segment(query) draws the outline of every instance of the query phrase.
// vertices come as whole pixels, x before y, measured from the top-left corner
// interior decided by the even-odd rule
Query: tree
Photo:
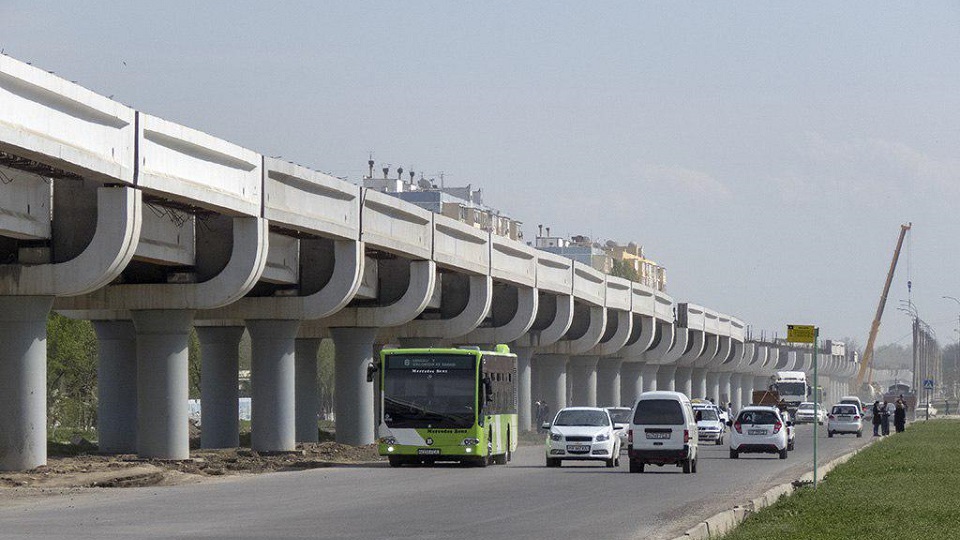
[[[55,429],[59,426],[88,430],[96,426],[97,394],[97,338],[90,321],[72,319],[53,313],[48,317],[47,328],[47,376],[48,422]]]
[[[640,276],[633,266],[623,260],[614,258],[613,261],[610,275],[627,279],[634,282],[641,282]]]

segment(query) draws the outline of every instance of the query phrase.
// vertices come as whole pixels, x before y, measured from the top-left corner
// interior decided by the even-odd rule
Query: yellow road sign
[[[789,342],[806,343],[815,343],[817,335],[817,330],[815,326],[811,325],[788,325],[787,340]]]

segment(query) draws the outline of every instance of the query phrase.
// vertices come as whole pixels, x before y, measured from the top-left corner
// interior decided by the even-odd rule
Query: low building
[[[579,235],[573,236],[568,239],[550,234],[550,228],[540,226],[536,240],[531,244],[538,249],[563,256],[590,266],[605,273],[625,277],[659,291],[666,291],[666,269],[644,255],[642,246],[632,243],[622,246],[610,240],[604,244],[592,241],[590,237]]]

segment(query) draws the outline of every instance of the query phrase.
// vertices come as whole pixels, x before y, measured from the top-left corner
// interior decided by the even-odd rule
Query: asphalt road
[[[605,539],[672,538],[704,518],[753,498],[774,485],[795,479],[812,467],[812,426],[798,426],[797,447],[786,461],[771,455],[743,454],[739,460],[729,460],[727,446],[703,446],[697,474],[683,475],[678,467],[648,467],[645,474],[628,474],[626,458],[618,469],[606,469],[600,464],[572,462],[559,469],[546,469],[542,447],[521,447],[510,464],[482,469],[440,465],[433,468],[346,467],[225,479],[209,483],[172,487],[86,490],[80,493],[41,499],[23,505],[0,507],[0,539],[207,538],[456,539],[601,537]],[[819,456],[823,463],[869,441],[869,437],[840,436],[829,439],[820,428]]]

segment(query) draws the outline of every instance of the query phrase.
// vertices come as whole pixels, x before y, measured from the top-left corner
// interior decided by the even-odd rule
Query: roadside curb
[[[776,503],[781,497],[788,496],[801,486],[813,483],[813,470],[801,475],[799,479],[793,482],[781,484],[767,490],[761,496],[751,499],[747,504],[735,506],[731,509],[716,514],[697,524],[672,540],[708,540],[721,537],[732,531],[750,515]],[[858,453],[880,439],[872,439],[862,446],[838,457],[818,467],[818,476],[821,481],[830,472],[839,465],[849,460]]]

